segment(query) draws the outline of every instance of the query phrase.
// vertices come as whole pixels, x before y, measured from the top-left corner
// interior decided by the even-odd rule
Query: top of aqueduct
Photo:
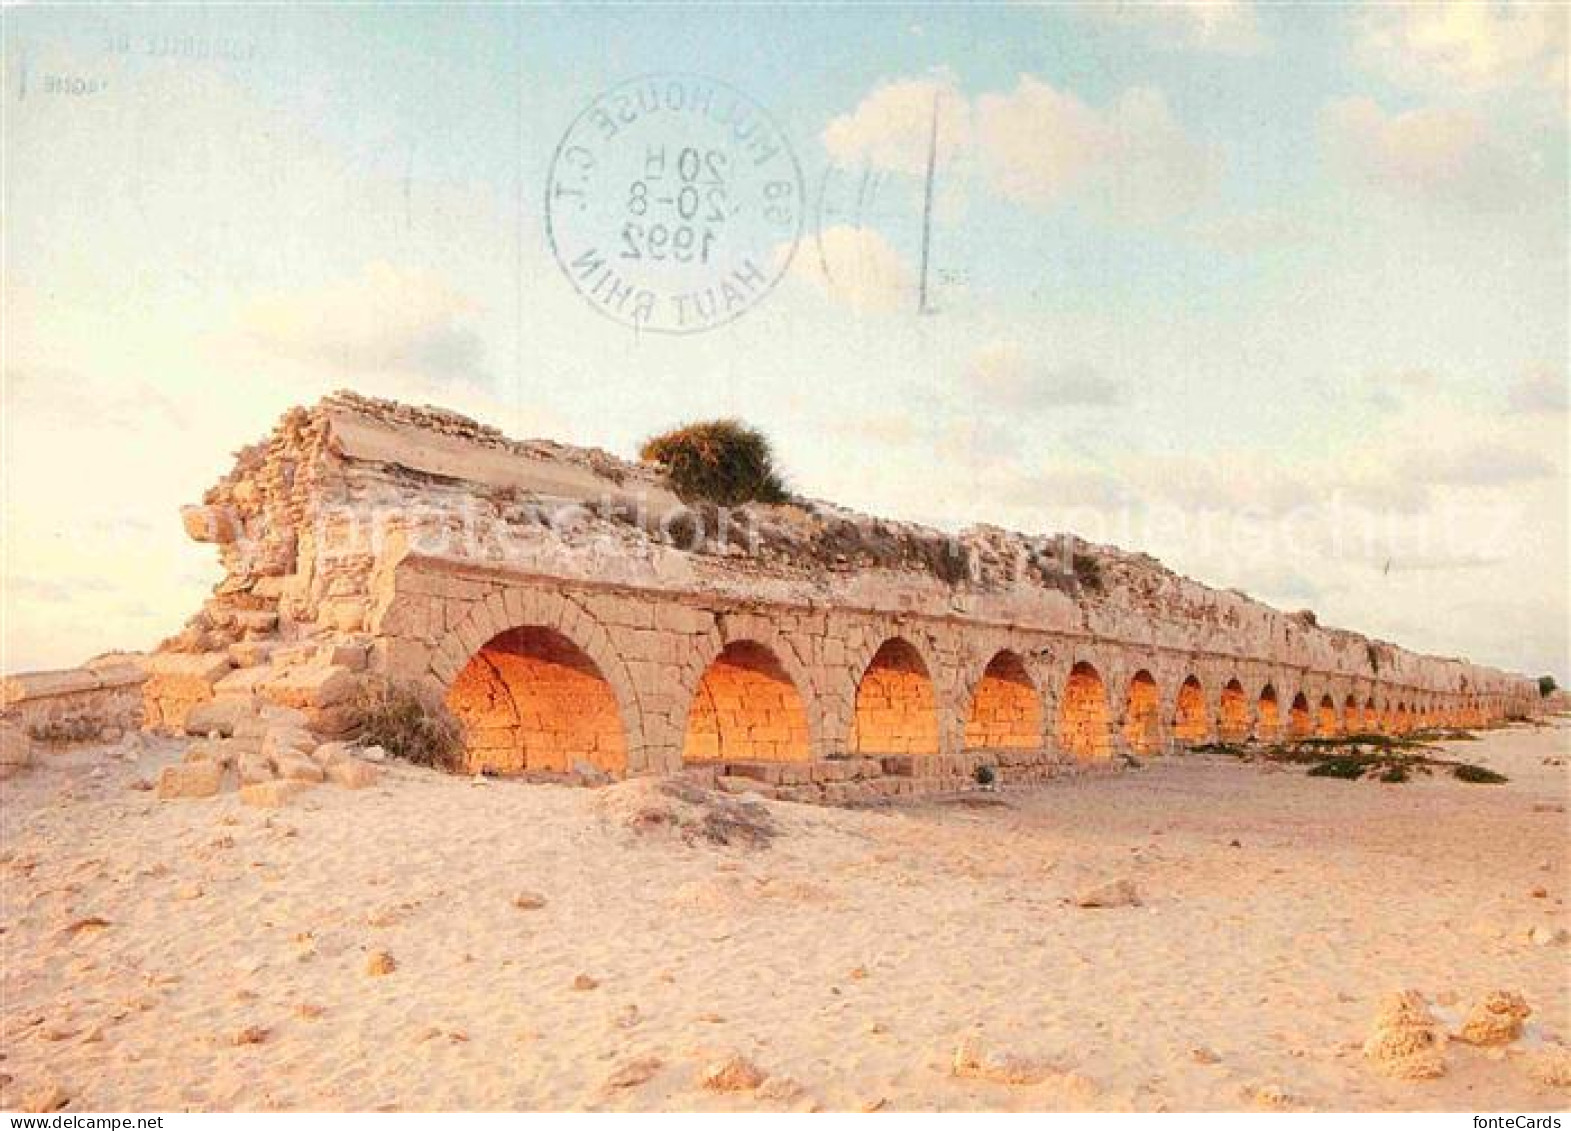
[[[1403,686],[1458,693],[1520,694],[1525,678],[1456,659],[1427,656],[1353,632],[1320,626],[1308,612],[1285,613],[1236,591],[1215,589],[1178,575],[1147,555],[1060,538],[1035,538],[981,525],[953,536],[915,524],[863,516],[824,502],[801,500],[774,506],[753,504],[728,512],[682,504],[655,468],[604,453],[543,440],[517,441],[457,413],[339,392],[310,407],[289,410],[268,438],[239,452],[235,468],[183,514],[191,536],[220,544],[226,575],[203,610],[163,649],[178,652],[212,651],[244,638],[247,626],[275,613],[287,636],[324,632],[376,634],[392,558],[414,555],[457,568],[476,566],[632,588],[698,593],[757,603],[934,614],[1224,657],[1251,658]]]

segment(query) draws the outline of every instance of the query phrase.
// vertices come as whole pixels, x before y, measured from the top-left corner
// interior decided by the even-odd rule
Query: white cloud
[[[852,112],[834,118],[825,129],[822,142],[832,158],[845,165],[863,166],[911,174],[924,173],[931,141],[939,161],[947,165],[957,153],[971,145],[971,105],[949,77],[929,79],[904,79],[877,86]]]
[[[965,375],[967,391],[984,404],[1020,412],[1034,412],[1068,406],[1106,406],[1114,404],[1121,398],[1122,390],[1117,382],[1086,366],[1050,367],[1033,358],[1017,342],[994,342],[981,347],[973,356]]]
[[[374,261],[357,277],[313,289],[274,294],[254,302],[241,316],[243,332],[263,349],[289,359],[336,368],[346,376],[392,372],[416,372],[434,379],[472,377],[479,365],[482,351],[479,336],[463,320],[477,308],[433,273]]]
[[[1177,121],[1161,91],[1144,87],[1128,89],[1106,107],[1098,108],[1033,76],[1023,75],[1012,91],[983,93],[970,103],[948,78],[899,80],[877,87],[852,113],[831,120],[822,141],[834,160],[914,176],[924,171],[935,96],[940,107],[938,160],[965,176],[975,162],[994,192],[1036,209],[1053,207],[1072,197],[1107,212],[1142,220],[1158,220],[1190,209],[1211,191],[1221,169],[1220,154],[1189,136]]]
[[[1256,7],[1252,0],[1162,0],[1156,3],[1094,3],[1076,10],[1107,21],[1143,30],[1155,41],[1165,46],[1236,55],[1258,54],[1269,46],[1259,26]]]
[[[1512,210],[1523,202],[1528,183],[1514,157],[1495,142],[1481,117],[1466,109],[1430,108],[1390,114],[1370,98],[1358,97],[1339,100],[1327,105],[1321,116],[1321,142],[1327,157],[1345,176],[1399,196],[1449,204],[1485,213]]]
[[[1356,54],[1366,66],[1408,86],[1447,91],[1486,91],[1525,87],[1564,91],[1568,37],[1567,10],[1559,4],[1497,0],[1432,0],[1422,3],[1368,3],[1356,18]]]
[[[1051,207],[1070,195],[1090,200],[1108,211],[1144,219],[1157,219],[1189,210],[1212,190],[1221,166],[1216,152],[1189,137],[1174,117],[1162,93],[1150,88],[1131,88],[1106,108],[1098,109],[1031,76],[1022,76],[1012,93],[982,95],[977,102],[977,133],[986,174],[996,190],[1006,197],[1034,207]]]
[[[827,295],[862,313],[888,313],[906,302],[915,303],[914,272],[901,254],[876,229],[837,224],[819,232],[815,246],[802,249],[792,261],[791,274],[806,281]]]

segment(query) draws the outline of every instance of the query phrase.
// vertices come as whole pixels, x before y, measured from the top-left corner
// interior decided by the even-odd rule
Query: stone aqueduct
[[[1450,694],[1340,672],[945,616],[719,601],[688,593],[589,585],[407,558],[401,564],[396,597],[379,623],[393,667],[445,701],[465,723],[477,767],[500,771],[565,771],[584,760],[612,774],[666,772],[706,763],[811,762],[848,756],[939,756],[1017,750],[1066,765],[1107,762],[1120,752],[1149,757],[1207,743],[1488,724],[1520,706],[1504,696]]]
[[[1421,655],[1181,577],[1146,556],[1104,547],[1059,547],[986,526],[952,536],[807,500],[746,510],[747,540],[721,534],[680,545],[670,531],[695,519],[654,468],[547,441],[518,442],[456,414],[341,394],[287,414],[269,438],[239,453],[236,467],[183,516],[192,537],[218,546],[226,574],[203,609],[154,658],[144,698],[157,725],[181,727],[194,703],[225,698],[299,706],[323,735],[343,732],[346,688],[372,675],[417,688],[463,721],[470,768],[506,773],[706,773],[726,788],[781,787],[780,796],[834,800],[953,787],[986,763],[1006,781],[1026,781],[1215,742],[1484,723],[1537,710],[1536,685],[1522,677],[1456,660]]]

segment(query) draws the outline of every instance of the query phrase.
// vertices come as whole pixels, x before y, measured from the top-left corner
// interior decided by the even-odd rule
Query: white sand
[[[1232,1109],[1259,1107],[1517,1110],[1565,1108],[1571,1094],[1533,1082],[1525,1068],[1535,1045],[1571,1038],[1570,948],[1529,941],[1532,926],[1567,927],[1567,767],[1571,729],[1512,729],[1452,749],[1512,776],[1504,787],[1435,778],[1397,786],[1307,778],[1300,772],[1193,757],[1122,776],[1005,794],[1005,807],[929,804],[891,811],[847,812],[769,803],[782,834],[763,851],[698,845],[603,824],[595,791],[457,780],[402,767],[371,791],[318,788],[282,811],[247,810],[234,798],[163,802],[127,787],[179,753],[169,742],[130,765],[87,750],[58,756],[3,787],[3,1021],[0,1078],[8,1108],[44,1084],[59,1084],[76,1110],[369,1108]],[[1452,1044],[1444,1078],[1408,1083],[1375,1075],[1359,1051],[1380,994],[1402,986],[1468,1001],[1494,987],[1521,991],[1535,1011],[1524,1039],[1501,1053]],[[951,1053],[974,1025],[988,1048],[1037,1062],[1039,1082],[1014,1085],[953,1076]],[[777,1079],[760,1092],[715,1094],[694,1082],[704,1064],[734,1049]],[[1068,901],[1086,883],[1128,876],[1139,886],[1144,906],[1086,911]],[[644,1084],[608,1090],[612,1071],[643,1056],[661,1063]],[[384,949],[397,960],[393,974],[368,977],[367,956]],[[541,910],[514,908],[524,889],[546,897]],[[260,1043],[233,1043],[250,1026]]]

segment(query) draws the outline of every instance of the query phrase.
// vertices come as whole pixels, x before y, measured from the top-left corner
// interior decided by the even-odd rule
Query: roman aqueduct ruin
[[[455,414],[341,394],[290,414],[184,517],[192,537],[219,545],[226,574],[203,610],[150,660],[143,695],[147,724],[179,728],[198,704],[276,701],[304,711],[319,734],[342,732],[353,687],[374,674],[444,701],[464,724],[469,769],[502,773],[626,775],[683,771],[792,799],[844,801],[953,786],[987,763],[1005,782],[1031,780],[1214,743],[1485,724],[1538,709],[1532,680],[1452,659],[1423,656],[1180,577],[1146,556],[974,528],[956,538],[815,503],[748,508],[734,515],[684,507],[653,468],[549,442],[517,442]]]

